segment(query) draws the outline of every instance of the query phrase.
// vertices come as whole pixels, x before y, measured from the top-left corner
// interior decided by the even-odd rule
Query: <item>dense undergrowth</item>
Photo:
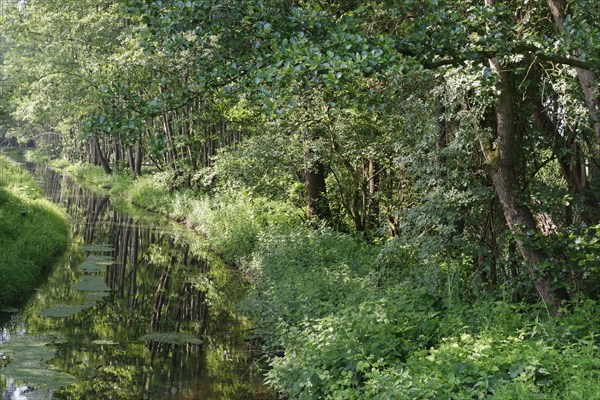
[[[21,304],[33,290],[47,270],[66,249],[68,242],[68,228],[64,214],[60,209],[44,198],[42,193],[29,173],[0,156],[0,307],[12,306]]]
[[[594,300],[580,298],[567,305],[561,318],[550,317],[546,309],[534,303],[504,300],[481,293],[476,303],[467,297],[470,281],[455,274],[468,259],[446,259],[434,255],[424,258],[414,244],[403,243],[397,239],[379,244],[367,244],[355,237],[326,228],[316,229],[305,226],[298,215],[283,203],[239,194],[225,194],[208,197],[188,191],[171,193],[158,175],[132,179],[125,175],[109,177],[94,167],[69,166],[71,173],[144,207],[169,215],[206,234],[222,256],[255,278],[255,290],[241,307],[255,322],[255,336],[263,342],[270,367],[266,379],[272,387],[291,399],[600,399],[600,362],[599,343],[600,309]]]

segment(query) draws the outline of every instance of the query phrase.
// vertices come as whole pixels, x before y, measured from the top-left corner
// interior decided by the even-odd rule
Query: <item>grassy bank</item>
[[[66,172],[80,181],[102,190],[108,191],[112,195],[126,200],[139,207],[162,214],[180,222],[210,238],[214,251],[223,257],[226,262],[240,266],[248,261],[254,250],[260,234],[274,228],[292,227],[301,224],[300,214],[283,203],[263,198],[253,198],[245,193],[227,194],[219,196],[200,195],[190,190],[169,191],[166,177],[159,174],[150,174],[134,179],[127,174],[106,175],[101,168],[87,165],[77,165],[55,163],[56,167]]]
[[[208,197],[188,191],[171,193],[159,174],[132,180],[125,175],[108,177],[94,167],[70,167],[71,173],[144,207],[169,215],[206,234],[226,260],[247,271],[255,280],[254,292],[240,307],[255,321],[255,334],[262,342],[271,367],[266,376],[270,385],[291,399],[600,399],[600,355],[599,351],[600,309],[596,301],[583,299],[572,302],[560,318],[550,317],[544,308],[534,303],[514,303],[482,294],[475,303],[468,298],[470,280],[458,273],[470,259],[450,259],[434,253],[424,257],[414,245],[392,240],[382,244],[367,244],[357,238],[328,229],[315,230],[305,226],[289,205],[241,194],[224,194]]]
[[[0,307],[19,305],[39,283],[47,270],[67,248],[69,232],[64,213],[60,209],[44,198],[42,192],[28,172],[0,156]]]

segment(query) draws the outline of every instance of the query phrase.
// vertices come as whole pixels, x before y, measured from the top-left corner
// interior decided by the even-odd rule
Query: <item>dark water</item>
[[[68,178],[45,168],[32,168],[50,199],[69,211],[72,229],[71,247],[63,259],[50,273],[48,279],[21,310],[6,310],[0,313],[0,350],[8,359],[0,362],[0,388],[2,400],[73,399],[270,399],[252,362],[253,350],[245,339],[249,324],[235,315],[233,305],[243,297],[245,284],[241,276],[228,269],[208,251],[208,245],[197,236],[165,219],[113,203],[108,197],[96,194],[74,183]]]

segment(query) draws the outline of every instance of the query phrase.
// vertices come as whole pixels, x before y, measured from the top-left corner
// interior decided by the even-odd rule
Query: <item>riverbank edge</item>
[[[11,308],[23,304],[34,292],[35,287],[40,284],[49,270],[60,258],[68,248],[69,238],[68,218],[64,210],[47,200],[29,172],[0,153],[0,247],[3,251],[0,255],[0,308]]]
[[[185,226],[208,240],[214,253],[221,257],[226,264],[242,272],[251,272],[246,268],[248,259],[254,252],[258,237],[267,230],[276,229],[290,230],[303,224],[301,212],[290,208],[287,204],[264,198],[256,198],[247,193],[226,194],[218,196],[208,195],[185,189],[170,190],[166,182],[168,178],[159,173],[146,174],[135,178],[123,171],[108,175],[100,167],[87,164],[74,164],[61,160],[54,160],[49,163],[55,169],[68,175],[86,186],[117,199],[125,201],[143,210],[156,213]]]
[[[550,318],[540,304],[514,303],[490,299],[474,304],[464,302],[457,293],[461,288],[452,283],[453,261],[419,259],[414,248],[394,241],[381,245],[367,244],[351,236],[327,229],[316,230],[305,226],[289,206],[239,193],[234,196],[218,195],[214,198],[189,191],[171,191],[158,174],[133,178],[127,174],[107,176],[100,168],[86,165],[62,165],[63,169],[73,177],[147,209],[163,214],[203,234],[230,265],[234,264],[254,278],[254,289],[241,307],[255,324],[254,335],[261,340],[269,366],[265,382],[286,398],[374,399],[379,398],[467,399],[474,398],[509,399],[600,399],[600,395],[588,397],[600,383],[600,353],[598,347],[600,311],[595,300],[583,300],[572,304],[572,309],[560,319]]]

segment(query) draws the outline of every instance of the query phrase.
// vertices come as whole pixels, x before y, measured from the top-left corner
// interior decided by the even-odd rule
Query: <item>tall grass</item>
[[[243,192],[233,194],[209,195],[187,190],[169,191],[166,177],[160,173],[149,174],[134,179],[127,173],[105,174],[100,167],[85,165],[71,165],[67,167],[58,165],[71,175],[98,188],[109,190],[110,194],[125,199],[142,208],[159,213],[181,222],[209,238],[213,246],[213,250],[222,256],[226,262],[240,266],[248,261],[255,248],[259,235],[271,228],[290,229],[300,223],[301,219],[297,211],[282,202],[261,198],[253,197]]]
[[[0,307],[19,305],[41,280],[48,268],[67,248],[69,232],[65,214],[56,206],[44,198],[31,176],[26,171],[0,156]]]

